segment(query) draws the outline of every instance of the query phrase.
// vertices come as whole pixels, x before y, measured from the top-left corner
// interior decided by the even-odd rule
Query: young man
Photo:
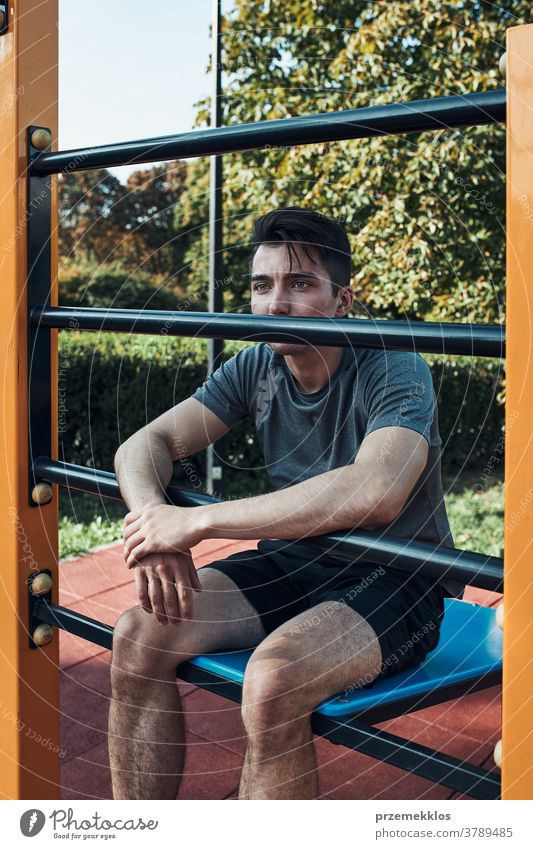
[[[183,769],[184,728],[175,675],[176,666],[198,653],[255,648],[246,671],[241,711],[248,743],[239,791],[241,799],[315,798],[318,791],[310,722],[311,712],[321,701],[349,687],[365,686],[419,662],[437,645],[445,595],[457,594],[462,588],[355,559],[350,565],[314,547],[312,537],[343,529],[376,528],[391,535],[453,545],[442,496],[440,449],[435,397],[429,368],[417,353],[345,347],[318,347],[309,343],[278,342],[253,345],[223,364],[194,394],[132,436],[117,452],[115,465],[121,491],[130,510],[124,523],[125,556],[134,573],[140,604],[124,613],[116,624],[113,645],[109,748],[115,798],[176,798]],[[251,312],[274,316],[346,317],[353,304],[349,242],[341,225],[308,209],[275,209],[255,222],[252,239]],[[164,492],[172,476],[172,461],[203,450],[248,414],[253,418],[274,493],[192,509],[167,505]],[[196,573],[189,549],[206,538],[259,539],[258,550],[251,549],[209,564]]]

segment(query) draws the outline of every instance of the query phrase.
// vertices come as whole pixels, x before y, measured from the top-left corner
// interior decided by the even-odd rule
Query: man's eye
[[[298,281],[294,281],[293,286],[303,287],[307,287],[310,285],[308,281],[300,280],[296,280]],[[268,288],[269,284],[265,283],[259,283],[254,285],[254,291],[258,292],[263,290],[263,286]]]

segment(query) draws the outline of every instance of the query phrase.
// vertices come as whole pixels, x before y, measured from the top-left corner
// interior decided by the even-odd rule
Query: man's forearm
[[[142,507],[149,502],[167,503],[165,491],[171,479],[173,470],[172,458],[165,442],[161,436],[143,429],[135,434],[122,445],[115,456],[115,470],[122,497],[131,511]]]
[[[198,508],[198,516],[205,538],[254,539],[289,539],[326,534],[335,530],[384,524],[392,518],[386,514],[387,505],[375,482],[364,478],[364,473],[355,465],[338,468],[319,475],[285,489],[259,496],[230,501]]]

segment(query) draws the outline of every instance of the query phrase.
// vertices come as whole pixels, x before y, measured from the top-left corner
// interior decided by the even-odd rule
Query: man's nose
[[[273,293],[269,305],[269,313],[272,315],[279,315],[288,314],[290,311],[290,301],[281,293]]]

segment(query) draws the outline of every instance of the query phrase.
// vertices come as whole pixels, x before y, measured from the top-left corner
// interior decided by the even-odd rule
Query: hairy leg
[[[265,634],[259,615],[230,578],[215,569],[206,567],[198,572],[204,591],[194,595],[194,619],[175,625],[160,625],[152,614],[148,614],[139,606],[133,607],[118,620],[114,630],[111,675],[112,696],[109,713],[108,740],[114,799],[176,799],[183,770],[185,749],[183,716],[176,680],[176,666],[196,655],[212,651],[252,648],[263,639]]]
[[[247,733],[248,745],[240,786],[240,799],[316,799],[318,788],[310,719],[313,709],[323,700],[334,695],[359,679],[370,683],[381,672],[382,652],[375,631],[357,612],[340,602],[325,602],[283,624],[259,644],[247,667],[243,696],[243,718]]]

